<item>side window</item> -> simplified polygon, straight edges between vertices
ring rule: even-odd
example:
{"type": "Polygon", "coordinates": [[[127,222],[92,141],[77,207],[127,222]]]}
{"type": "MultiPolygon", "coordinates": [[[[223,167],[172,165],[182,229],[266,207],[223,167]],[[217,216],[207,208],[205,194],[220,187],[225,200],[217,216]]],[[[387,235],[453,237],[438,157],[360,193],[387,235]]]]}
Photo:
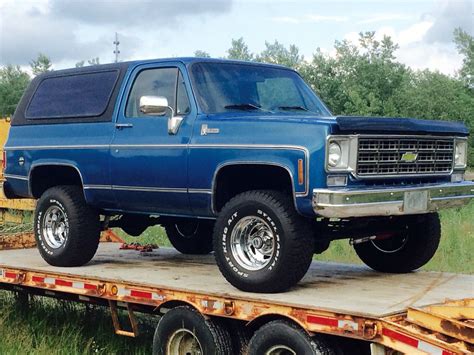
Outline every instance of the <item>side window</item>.
{"type": "Polygon", "coordinates": [[[146,116],[139,111],[139,101],[141,96],[149,95],[154,96],[165,96],[168,100],[168,104],[172,107],[176,106],[176,91],[178,68],[158,68],[156,69],[150,69],[140,72],[134,82],[128,99],[126,109],[125,111],[126,117],[143,117],[146,116]]]}
{"type": "Polygon", "coordinates": [[[180,70],[178,74],[177,93],[177,105],[176,114],[179,115],[185,115],[187,114],[191,111],[190,106],[189,98],[186,89],[184,79],[181,73],[181,71],[180,70]]]}

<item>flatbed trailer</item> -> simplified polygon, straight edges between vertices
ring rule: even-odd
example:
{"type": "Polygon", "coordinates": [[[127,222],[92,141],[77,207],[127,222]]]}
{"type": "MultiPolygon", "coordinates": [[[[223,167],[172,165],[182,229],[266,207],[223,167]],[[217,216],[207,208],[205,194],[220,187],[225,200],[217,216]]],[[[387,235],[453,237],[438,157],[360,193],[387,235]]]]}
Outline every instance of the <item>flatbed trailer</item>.
{"type": "Polygon", "coordinates": [[[291,291],[278,294],[257,294],[241,292],[229,285],[219,273],[212,256],[184,256],[171,249],[159,248],[150,252],[139,252],[135,250],[121,250],[118,243],[101,243],[97,256],[86,266],[74,268],[53,267],[45,263],[34,248],[5,250],[0,246],[0,289],[110,307],[116,334],[136,337],[138,333],[135,312],[162,314],[178,305],[188,305],[207,317],[238,320],[241,327],[253,331],[275,319],[287,319],[309,334],[326,334],[339,338],[363,340],[371,344],[372,354],[383,354],[395,351],[412,354],[466,354],[474,352],[474,276],[439,272],[418,272],[400,275],[382,274],[361,266],[322,262],[314,262],[305,278],[291,291]],[[120,307],[128,312],[131,330],[122,330],[117,313],[120,307]]]}

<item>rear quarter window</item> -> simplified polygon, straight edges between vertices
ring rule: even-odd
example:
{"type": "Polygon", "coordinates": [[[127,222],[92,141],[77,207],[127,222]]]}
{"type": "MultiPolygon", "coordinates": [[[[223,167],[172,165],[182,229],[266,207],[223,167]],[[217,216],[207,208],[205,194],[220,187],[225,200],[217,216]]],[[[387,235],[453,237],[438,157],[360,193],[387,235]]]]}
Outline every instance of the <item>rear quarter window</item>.
{"type": "Polygon", "coordinates": [[[31,99],[25,114],[25,118],[29,120],[40,119],[69,118],[100,116],[106,111],[119,75],[119,70],[102,71],[83,73],[71,75],[56,76],[48,77],[41,81],[31,99]]]}

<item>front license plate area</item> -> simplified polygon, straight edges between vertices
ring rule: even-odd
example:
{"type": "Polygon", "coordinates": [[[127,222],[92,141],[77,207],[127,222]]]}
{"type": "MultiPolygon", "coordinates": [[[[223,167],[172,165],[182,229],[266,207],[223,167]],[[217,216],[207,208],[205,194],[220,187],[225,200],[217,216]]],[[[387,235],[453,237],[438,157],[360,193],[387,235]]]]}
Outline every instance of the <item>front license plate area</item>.
{"type": "Polygon", "coordinates": [[[403,209],[405,213],[411,214],[427,212],[428,208],[428,191],[408,191],[404,193],[404,204],[403,209]]]}

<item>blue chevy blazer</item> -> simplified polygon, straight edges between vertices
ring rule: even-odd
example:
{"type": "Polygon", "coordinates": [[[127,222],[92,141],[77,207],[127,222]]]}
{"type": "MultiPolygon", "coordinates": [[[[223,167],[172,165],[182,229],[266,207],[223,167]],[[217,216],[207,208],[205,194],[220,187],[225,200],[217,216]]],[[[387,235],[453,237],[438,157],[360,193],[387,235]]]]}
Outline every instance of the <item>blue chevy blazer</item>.
{"type": "Polygon", "coordinates": [[[408,272],[424,265],[434,254],[440,241],[441,229],[437,211],[442,208],[461,206],[474,197],[474,183],[463,180],[466,167],[468,129],[460,123],[393,118],[335,117],[295,71],[281,66],[235,61],[194,58],[169,59],[130,62],[50,72],[36,77],[26,91],[14,115],[6,147],[5,194],[10,198],[38,198],[34,222],[39,252],[48,263],[59,266],[77,266],[89,262],[97,250],[100,231],[109,227],[119,227],[132,235],[139,235],[151,225],[162,224],[173,246],[184,254],[205,254],[213,251],[219,268],[227,280],[239,289],[256,292],[279,292],[294,286],[306,273],[314,254],[325,251],[332,240],[348,238],[364,263],[381,272],[408,272]]]}

